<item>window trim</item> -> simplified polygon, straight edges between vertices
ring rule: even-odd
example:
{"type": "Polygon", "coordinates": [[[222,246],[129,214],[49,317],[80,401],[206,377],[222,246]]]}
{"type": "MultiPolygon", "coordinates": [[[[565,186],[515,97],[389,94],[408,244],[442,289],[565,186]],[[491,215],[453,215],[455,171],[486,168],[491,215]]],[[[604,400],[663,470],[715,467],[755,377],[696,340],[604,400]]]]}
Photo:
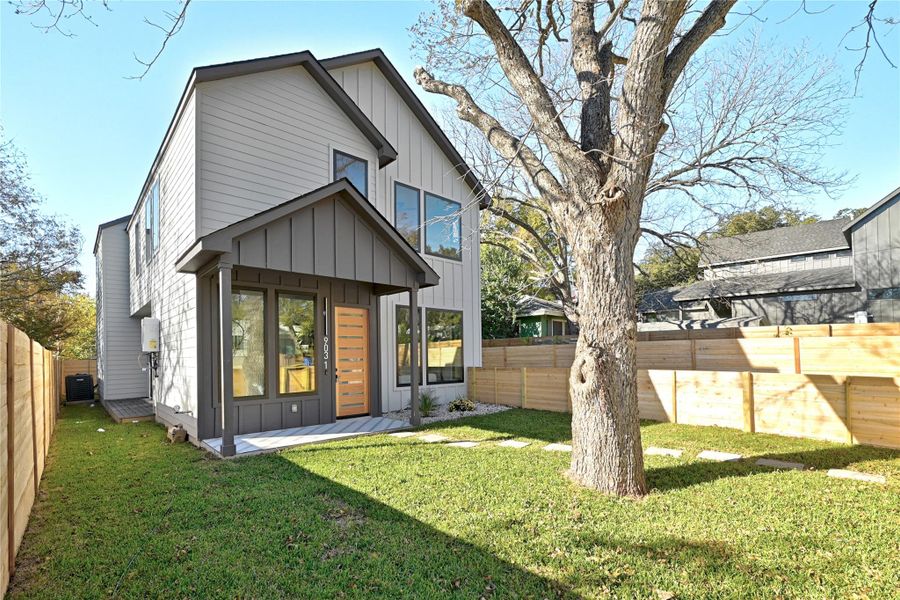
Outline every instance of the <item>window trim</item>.
{"type": "MultiPolygon", "coordinates": [[[[399,313],[400,309],[405,309],[409,312],[410,306],[407,304],[396,304],[394,312],[394,330],[395,334],[394,345],[394,360],[395,358],[394,370],[395,376],[394,381],[395,389],[407,389],[411,387],[411,383],[402,384],[399,380],[399,358],[398,354],[399,344],[397,340],[396,333],[399,321],[399,313]]],[[[425,337],[424,308],[420,306],[417,307],[420,319],[419,326],[420,331],[419,344],[420,358],[425,358],[425,347],[423,342],[425,337]]],[[[426,373],[425,360],[421,360],[419,366],[420,374],[420,378],[419,382],[420,386],[425,385],[424,377],[426,373]]]]}
{"type": "MultiPolygon", "coordinates": [[[[232,397],[234,401],[257,400],[270,398],[269,391],[269,369],[270,365],[269,348],[269,327],[267,315],[269,308],[269,294],[267,288],[260,288],[242,285],[242,286],[232,286],[232,325],[234,321],[233,307],[234,295],[237,293],[248,291],[258,292],[262,294],[263,300],[263,355],[264,359],[263,366],[263,393],[258,395],[237,396],[234,392],[232,383],[232,397]]],[[[234,342],[232,337],[232,380],[234,371],[234,342]]]]}
{"type": "MultiPolygon", "coordinates": [[[[394,180],[394,201],[393,205],[394,213],[393,218],[395,230],[398,226],[397,207],[397,202],[398,198],[397,191],[398,186],[415,192],[417,196],[416,234],[417,241],[416,245],[410,244],[417,252],[422,252],[423,248],[424,228],[422,224],[423,210],[423,191],[416,187],[394,180]]],[[[409,243],[409,241],[401,232],[401,236],[409,243]]]]}
{"type": "Polygon", "coordinates": [[[435,382],[434,383],[427,381],[428,371],[428,329],[427,314],[431,312],[442,312],[460,314],[460,338],[461,344],[460,349],[462,353],[465,345],[465,337],[464,328],[465,316],[463,310],[451,309],[446,309],[427,307],[425,313],[423,327],[423,332],[425,340],[424,353],[425,371],[424,373],[426,380],[421,384],[425,386],[453,385],[466,384],[466,379],[465,359],[463,355],[463,363],[461,367],[462,378],[459,380],[435,382]]]}
{"type": "MultiPolygon", "coordinates": [[[[314,397],[322,393],[319,387],[319,366],[320,360],[319,345],[321,341],[319,315],[319,299],[318,294],[285,290],[274,288],[275,302],[274,310],[276,333],[280,324],[279,306],[280,308],[280,296],[292,296],[313,301],[314,329],[314,346],[316,351],[314,364],[315,370],[314,380],[315,384],[315,390],[303,392],[281,392],[280,369],[275,375],[276,386],[275,393],[276,398],[314,397]]],[[[280,347],[276,344],[275,358],[280,358],[280,347]]]]}
{"type": "MultiPolygon", "coordinates": [[[[357,156],[336,148],[332,148],[332,159],[331,163],[332,177],[333,182],[339,180],[336,176],[337,168],[336,160],[338,154],[362,162],[364,166],[365,170],[364,178],[365,190],[361,191],[357,189],[366,199],[369,199],[368,190],[369,183],[368,178],[368,167],[369,161],[361,157],[357,156]]],[[[346,179],[353,185],[348,178],[346,179]]]]}
{"type": "Polygon", "coordinates": [[[134,240],[133,258],[134,258],[135,267],[134,271],[136,276],[140,275],[142,271],[142,259],[141,246],[144,242],[140,233],[142,230],[142,225],[140,216],[137,217],[135,224],[134,231],[135,235],[133,236],[134,240]]]}
{"type": "Polygon", "coordinates": [[[456,262],[463,262],[462,234],[462,203],[439,195],[428,191],[424,191],[423,198],[423,245],[423,252],[428,255],[456,262]],[[428,204],[428,195],[455,205],[458,207],[457,216],[459,228],[459,256],[458,258],[428,251],[428,223],[429,221],[427,208],[428,204]]]}

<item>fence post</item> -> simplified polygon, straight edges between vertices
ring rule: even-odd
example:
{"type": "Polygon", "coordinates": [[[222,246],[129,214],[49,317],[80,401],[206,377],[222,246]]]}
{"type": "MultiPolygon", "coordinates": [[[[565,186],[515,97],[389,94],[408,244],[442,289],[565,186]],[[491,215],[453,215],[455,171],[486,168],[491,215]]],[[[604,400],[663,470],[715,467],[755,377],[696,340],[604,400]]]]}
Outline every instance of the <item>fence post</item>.
{"type": "Polygon", "coordinates": [[[673,369],[672,374],[672,390],[671,394],[672,410],[672,415],[673,423],[678,424],[677,411],[677,371],[673,369]]]}
{"type": "Polygon", "coordinates": [[[34,347],[34,342],[29,338],[28,348],[29,358],[30,389],[31,403],[31,411],[33,462],[35,497],[35,501],[38,497],[39,492],[40,474],[38,462],[38,449],[37,426],[36,420],[37,412],[37,402],[35,380],[34,347]]]}
{"type": "Polygon", "coordinates": [[[852,405],[851,378],[852,377],[848,376],[845,379],[844,384],[846,424],[848,435],[848,444],[854,444],[855,441],[852,430],[852,413],[851,409],[852,405]]]}
{"type": "Polygon", "coordinates": [[[526,408],[527,400],[527,392],[526,388],[527,374],[527,368],[523,367],[520,374],[520,405],[522,409],[526,408]]]}
{"type": "Polygon", "coordinates": [[[690,340],[691,365],[691,369],[696,371],[696,340],[690,340]]]}
{"type": "Polygon", "coordinates": [[[478,401],[477,396],[477,372],[478,368],[474,367],[470,369],[471,373],[470,377],[472,386],[472,399],[473,403],[478,401]]]}
{"type": "Polygon", "coordinates": [[[744,431],[753,433],[755,430],[754,402],[753,383],[753,376],[752,372],[742,372],[743,403],[744,423],[744,431]]]}
{"type": "Polygon", "coordinates": [[[800,338],[797,336],[793,336],[793,343],[795,374],[801,374],[802,372],[801,366],[800,343],[800,338]]]}
{"type": "Polygon", "coordinates": [[[6,520],[7,518],[8,539],[7,558],[9,576],[13,575],[15,568],[14,552],[15,548],[15,464],[14,441],[16,437],[15,426],[15,413],[14,409],[16,400],[15,383],[15,329],[11,324],[7,324],[7,391],[7,409],[8,413],[7,426],[7,448],[8,502],[6,520]]]}
{"type": "Polygon", "coordinates": [[[497,369],[495,366],[494,371],[494,395],[493,393],[494,404],[499,404],[498,399],[497,373],[497,369]]]}

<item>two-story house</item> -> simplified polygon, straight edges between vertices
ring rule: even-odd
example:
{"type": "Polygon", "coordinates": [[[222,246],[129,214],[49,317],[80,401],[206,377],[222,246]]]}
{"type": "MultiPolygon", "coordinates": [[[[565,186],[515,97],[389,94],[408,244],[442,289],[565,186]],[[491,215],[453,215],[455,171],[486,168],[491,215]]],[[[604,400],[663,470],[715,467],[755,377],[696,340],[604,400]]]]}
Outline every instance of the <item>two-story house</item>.
{"type": "Polygon", "coordinates": [[[222,437],[222,455],[234,453],[233,435],[333,422],[343,417],[380,414],[408,406],[413,376],[445,402],[466,392],[466,367],[480,365],[479,205],[485,190],[420,101],[379,49],[320,61],[307,52],[197,68],[191,74],[131,215],[100,226],[95,248],[98,276],[98,378],[104,399],[152,396],[159,422],[184,425],[192,442],[222,437]],[[151,356],[140,352],[140,318],[159,318],[161,331],[155,369],[147,369],[151,356]]]}
{"type": "Polygon", "coordinates": [[[831,323],[852,321],[859,315],[875,321],[900,321],[900,191],[898,187],[854,219],[844,218],[709,240],[703,247],[700,262],[702,280],[679,289],[661,290],[645,296],[638,308],[644,318],[692,319],[759,318],[763,324],[784,325],[808,323],[831,323]]]}

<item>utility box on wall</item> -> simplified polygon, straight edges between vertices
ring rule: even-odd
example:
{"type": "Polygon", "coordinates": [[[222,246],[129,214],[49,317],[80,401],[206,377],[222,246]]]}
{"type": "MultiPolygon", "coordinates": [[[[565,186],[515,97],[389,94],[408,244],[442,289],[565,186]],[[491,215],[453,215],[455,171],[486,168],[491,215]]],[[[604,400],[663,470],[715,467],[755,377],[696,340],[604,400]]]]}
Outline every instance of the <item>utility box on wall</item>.
{"type": "Polygon", "coordinates": [[[156,318],[146,317],[141,319],[141,351],[145,353],[158,352],[160,344],[160,321],[156,318]]]}

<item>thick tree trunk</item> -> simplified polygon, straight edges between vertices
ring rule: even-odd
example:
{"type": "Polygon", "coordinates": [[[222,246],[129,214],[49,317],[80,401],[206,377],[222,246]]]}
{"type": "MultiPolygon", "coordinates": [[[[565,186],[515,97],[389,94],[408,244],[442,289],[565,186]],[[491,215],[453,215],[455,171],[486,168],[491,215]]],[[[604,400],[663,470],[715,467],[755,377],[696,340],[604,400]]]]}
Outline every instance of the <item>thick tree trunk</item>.
{"type": "Polygon", "coordinates": [[[648,493],[644,472],[638,412],[635,352],[636,327],[632,259],[636,236],[637,218],[627,213],[623,203],[594,222],[597,235],[587,236],[585,242],[574,244],[573,255],[578,281],[579,338],[570,375],[573,451],[570,475],[579,484],[610,494],[637,497],[648,493]]]}

